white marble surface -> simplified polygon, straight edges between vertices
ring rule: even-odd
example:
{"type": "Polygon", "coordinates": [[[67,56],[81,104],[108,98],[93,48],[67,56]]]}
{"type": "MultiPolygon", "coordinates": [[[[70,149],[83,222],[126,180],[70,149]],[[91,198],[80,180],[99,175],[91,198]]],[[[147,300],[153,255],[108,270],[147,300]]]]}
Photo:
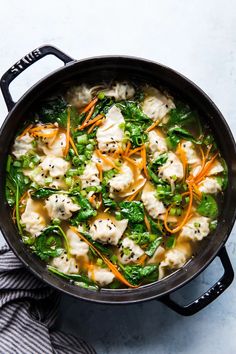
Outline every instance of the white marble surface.
{"type": "MultiPolygon", "coordinates": [[[[54,44],[75,58],[80,58],[103,54],[124,54],[144,57],[165,63],[181,72],[194,81],[208,93],[224,114],[232,130],[236,134],[236,99],[236,2],[232,0],[148,0],[144,1],[138,0],[93,0],[79,1],[43,0],[39,2],[10,0],[6,1],[0,0],[0,74],[4,73],[12,64],[34,48],[45,43],[54,44]]],[[[236,281],[232,286],[210,306],[194,317],[182,318],[155,301],[127,307],[113,307],[91,304],[64,297],[61,309],[59,326],[85,338],[92,343],[100,354],[157,354],[200,354],[236,354],[236,281]]],[[[46,73],[57,67],[59,61],[47,58],[26,72],[11,88],[15,98],[19,97],[30,85],[46,73]]],[[[188,293],[193,296],[210,286],[221,274],[220,263],[216,261],[195,282],[188,287],[188,293]]],[[[232,261],[236,261],[235,227],[226,245],[232,261]]],[[[2,122],[6,114],[6,109],[2,97],[0,97],[0,118],[2,122]]]]}

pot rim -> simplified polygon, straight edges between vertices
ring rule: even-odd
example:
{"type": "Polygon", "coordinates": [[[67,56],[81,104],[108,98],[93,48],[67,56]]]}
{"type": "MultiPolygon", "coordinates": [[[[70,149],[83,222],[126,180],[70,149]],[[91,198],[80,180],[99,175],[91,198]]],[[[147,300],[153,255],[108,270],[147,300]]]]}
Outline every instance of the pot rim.
{"type": "MultiPolygon", "coordinates": [[[[118,289],[102,290],[98,292],[104,296],[107,292],[115,297],[125,293],[125,295],[131,294],[135,295],[137,292],[144,295],[139,298],[124,300],[109,300],[101,298],[97,299],[87,296],[89,291],[91,294],[91,290],[82,289],[79,294],[74,291],[72,291],[75,286],[78,291],[78,287],[70,284],[61,278],[59,282],[54,281],[55,277],[46,270],[46,273],[41,274],[33,267],[29,263],[26,259],[25,255],[16,250],[14,243],[5,231],[1,220],[0,227],[5,239],[12,249],[18,258],[20,258],[27,268],[42,280],[54,288],[74,297],[88,301],[99,303],[114,304],[127,304],[134,303],[156,299],[175,291],[198,276],[215,258],[224,245],[229,236],[234,224],[236,217],[236,207],[235,205],[230,221],[227,226],[227,230],[218,247],[205,262],[195,273],[176,285],[164,291],[160,294],[147,294],[160,282],[166,282],[177,274],[185,272],[192,259],[182,268],[176,271],[169,276],[159,281],[141,287],[137,289],[118,289]]],[[[60,73],[68,71],[77,65],[85,63],[91,63],[94,61],[100,61],[105,60],[112,61],[116,60],[120,61],[125,60],[139,62],[146,65],[153,65],[169,72],[180,78],[194,88],[212,107],[215,112],[223,123],[227,132],[229,138],[234,147],[234,153],[236,156],[236,146],[233,135],[225,119],[215,104],[207,94],[197,85],[192,81],[177,71],[167,66],[154,61],[134,56],[118,55],[104,55],[91,57],[78,60],[73,60],[62,67],[53,71],[38,81],[25,92],[19,99],[14,106],[9,112],[2,125],[0,132],[0,141],[2,138],[2,134],[11,117],[21,106],[27,100],[29,96],[37,92],[40,87],[54,78],[59,77],[60,73]]],[[[19,247],[22,242],[21,239],[17,240],[19,247]]]]}

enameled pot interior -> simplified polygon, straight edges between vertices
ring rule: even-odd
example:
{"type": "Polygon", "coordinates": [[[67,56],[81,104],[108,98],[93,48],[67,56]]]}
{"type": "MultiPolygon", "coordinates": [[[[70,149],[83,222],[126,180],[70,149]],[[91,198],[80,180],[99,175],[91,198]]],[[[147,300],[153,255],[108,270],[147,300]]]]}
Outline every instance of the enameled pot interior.
{"type": "Polygon", "coordinates": [[[0,168],[0,225],[5,238],[19,258],[40,278],[57,288],[67,293],[83,299],[100,302],[113,303],[126,303],[140,301],[159,297],[180,287],[202,271],[217,254],[229,235],[235,219],[236,192],[236,151],[233,137],[222,115],[208,97],[194,84],[174,71],[161,65],[140,59],[124,57],[99,57],[71,63],[51,74],[32,87],[21,99],[9,114],[1,130],[0,139],[0,154],[2,162],[0,168]],[[17,131],[29,114],[42,98],[49,97],[51,93],[61,90],[75,83],[98,83],[112,80],[129,80],[139,83],[148,83],[157,87],[161,86],[167,89],[176,97],[183,99],[198,111],[203,121],[207,122],[211,128],[224,158],[229,168],[229,183],[225,194],[224,201],[217,229],[207,240],[198,255],[189,262],[181,269],[161,281],[135,289],[109,290],[102,290],[98,292],[82,289],[67,282],[62,279],[50,274],[46,269],[45,264],[27,250],[27,248],[22,242],[15,226],[11,218],[11,212],[6,202],[4,193],[5,167],[7,154],[17,131]]]}

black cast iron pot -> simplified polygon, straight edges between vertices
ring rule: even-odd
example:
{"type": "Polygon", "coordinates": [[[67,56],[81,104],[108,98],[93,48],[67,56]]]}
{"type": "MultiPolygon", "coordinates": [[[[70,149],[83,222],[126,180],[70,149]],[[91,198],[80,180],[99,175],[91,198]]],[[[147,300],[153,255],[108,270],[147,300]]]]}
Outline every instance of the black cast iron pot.
{"type": "Polygon", "coordinates": [[[81,299],[102,303],[113,304],[128,304],[153,299],[158,299],[177,312],[184,315],[192,315],[209,304],[223,292],[233,281],[234,273],[224,245],[234,224],[236,213],[236,146],[231,132],[224,118],[217,108],[207,95],[191,81],[169,68],[157,63],[142,59],[122,56],[115,56],[95,57],[77,61],[62,52],[54,47],[46,45],[36,49],[21,59],[4,74],[0,83],[2,92],[6,102],[9,112],[1,129],[0,134],[0,227],[6,240],[15,253],[34,274],[57,289],[81,299]],[[146,82],[155,86],[162,86],[167,88],[175,95],[180,97],[197,109],[201,117],[210,125],[229,170],[229,182],[225,195],[217,229],[207,240],[197,255],[182,268],[163,280],[135,289],[107,290],[103,289],[99,292],[83,289],[49,273],[41,260],[27,250],[20,237],[11,217],[11,211],[5,199],[5,170],[7,155],[15,134],[27,116],[27,112],[31,111],[39,100],[62,87],[77,82],[97,82],[123,79],[139,82],[146,82]],[[220,259],[224,268],[224,274],[209,290],[193,302],[182,307],[169,297],[170,293],[186,284],[203,271],[217,255],[220,259]],[[54,55],[63,61],[65,65],[38,82],[25,93],[17,103],[14,102],[9,91],[9,84],[25,69],[46,55],[54,55]]]}

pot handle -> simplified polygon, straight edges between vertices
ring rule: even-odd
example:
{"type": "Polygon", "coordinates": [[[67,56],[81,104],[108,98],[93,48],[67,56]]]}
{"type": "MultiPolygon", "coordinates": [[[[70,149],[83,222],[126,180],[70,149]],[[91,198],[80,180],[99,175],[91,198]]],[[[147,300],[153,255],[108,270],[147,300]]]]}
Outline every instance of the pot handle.
{"type": "Polygon", "coordinates": [[[69,56],[55,47],[50,45],[45,45],[35,49],[31,52],[26,55],[14,64],[9,70],[5,72],[0,81],[0,85],[2,93],[6,103],[9,112],[12,109],[16,102],[14,102],[10,93],[9,88],[10,83],[27,68],[42,58],[48,55],[54,55],[59,59],[64,62],[65,65],[75,60],[69,56]]]}
{"type": "Polygon", "coordinates": [[[218,256],[220,259],[224,269],[224,274],[211,288],[198,298],[190,303],[186,305],[181,305],[177,303],[172,299],[171,299],[169,295],[166,295],[159,300],[164,303],[164,304],[179,314],[186,316],[189,316],[195,314],[204,308],[213,301],[227,289],[232,282],[234,277],[234,272],[228,255],[224,246],[219,253],[218,256]]]}

